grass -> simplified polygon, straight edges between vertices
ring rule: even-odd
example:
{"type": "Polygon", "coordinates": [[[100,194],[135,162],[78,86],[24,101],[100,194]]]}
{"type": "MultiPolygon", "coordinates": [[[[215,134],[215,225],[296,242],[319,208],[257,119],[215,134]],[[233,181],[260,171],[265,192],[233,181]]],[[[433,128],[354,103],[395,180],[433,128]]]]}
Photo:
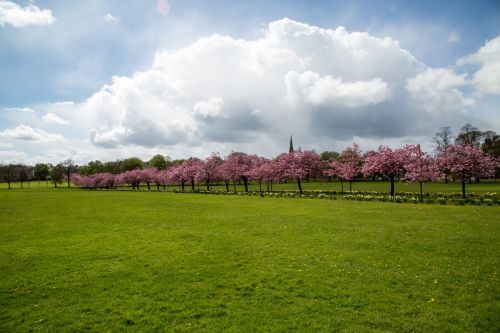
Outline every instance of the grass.
{"type": "Polygon", "coordinates": [[[146,192],[110,192],[35,188],[28,190],[0,190],[0,332],[49,331],[166,331],[249,332],[253,331],[346,332],[498,332],[500,328],[500,285],[498,279],[500,264],[500,207],[420,205],[366,202],[287,199],[146,192]]]}
{"type": "MultiPolygon", "coordinates": [[[[352,191],[371,191],[384,192],[388,193],[390,189],[390,183],[387,181],[359,181],[353,182],[352,191]]],[[[466,193],[480,193],[493,192],[500,193],[500,182],[497,180],[483,180],[478,183],[466,184],[466,193]]],[[[438,192],[445,193],[461,193],[461,186],[460,182],[451,182],[447,184],[440,182],[433,182],[424,184],[424,193],[434,193],[438,192]]],[[[321,182],[312,182],[302,181],[303,190],[334,191],[342,191],[341,183],[337,180],[329,182],[323,181],[321,182]]],[[[418,183],[395,182],[395,192],[412,192],[419,193],[420,189],[418,183]]],[[[42,182],[35,181],[23,184],[23,189],[42,189],[53,188],[53,184],[44,181],[42,182]]],[[[297,182],[288,182],[273,185],[273,191],[292,190],[298,190],[297,182]]],[[[212,190],[226,191],[225,184],[219,184],[211,187],[212,190]]],[[[249,186],[249,191],[259,191],[259,185],[252,182],[249,186]]],[[[244,184],[236,184],[237,191],[244,191],[244,184]]],[[[344,191],[349,192],[349,183],[344,181],[344,191]]],[[[11,188],[20,189],[20,183],[13,183],[11,188]]],[[[0,189],[6,189],[8,184],[0,182],[0,189]]],[[[63,188],[67,187],[67,183],[63,182],[57,186],[63,188]]],[[[207,186],[197,185],[197,189],[205,190],[207,186]]],[[[185,189],[188,191],[192,190],[190,184],[186,184],[185,189]]],[[[264,183],[261,188],[265,191],[268,189],[264,183]]],[[[229,189],[233,191],[234,186],[231,182],[229,189]]],[[[179,189],[178,185],[174,187],[170,186],[169,189],[179,189]]],[[[156,189],[156,185],[151,185],[152,190],[156,189]]],[[[146,185],[142,184],[142,189],[147,189],[146,185]]]]}

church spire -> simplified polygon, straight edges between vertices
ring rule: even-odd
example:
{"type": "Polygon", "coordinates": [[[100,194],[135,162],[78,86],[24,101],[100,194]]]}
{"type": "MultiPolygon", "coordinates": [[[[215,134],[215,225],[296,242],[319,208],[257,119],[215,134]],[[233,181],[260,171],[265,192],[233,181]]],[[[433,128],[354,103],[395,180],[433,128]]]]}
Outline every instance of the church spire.
{"type": "Polygon", "coordinates": [[[290,136],[290,141],[289,152],[293,152],[294,150],[293,145],[292,136],[290,136]]]}

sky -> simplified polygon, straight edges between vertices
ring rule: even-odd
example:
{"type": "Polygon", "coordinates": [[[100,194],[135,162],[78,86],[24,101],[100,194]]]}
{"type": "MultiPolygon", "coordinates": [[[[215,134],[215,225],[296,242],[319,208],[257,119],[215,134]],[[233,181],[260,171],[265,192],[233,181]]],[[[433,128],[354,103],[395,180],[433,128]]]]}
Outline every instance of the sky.
{"type": "Polygon", "coordinates": [[[291,134],[295,145],[307,149],[340,151],[356,142],[364,150],[375,149],[381,144],[393,147],[419,143],[429,152],[432,148],[432,137],[441,126],[450,126],[455,134],[468,122],[483,130],[500,132],[500,1],[264,1],[138,0],[34,1],[0,0],[0,163],[57,163],[70,158],[81,164],[97,159],[107,161],[136,156],[146,161],[157,153],[173,158],[204,157],[215,151],[226,157],[232,150],[272,157],[287,150],[291,134]]]}

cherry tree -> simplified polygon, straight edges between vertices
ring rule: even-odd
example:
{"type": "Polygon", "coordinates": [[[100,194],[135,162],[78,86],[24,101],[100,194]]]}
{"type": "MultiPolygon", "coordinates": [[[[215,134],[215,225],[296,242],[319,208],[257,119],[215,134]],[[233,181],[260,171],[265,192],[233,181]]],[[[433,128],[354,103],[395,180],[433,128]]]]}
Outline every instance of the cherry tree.
{"type": "Polygon", "coordinates": [[[328,176],[338,176],[341,182],[342,191],[343,193],[343,181],[349,181],[349,191],[352,192],[352,183],[356,176],[357,176],[362,172],[363,158],[362,152],[357,144],[354,144],[353,147],[349,147],[342,151],[337,158],[329,163],[325,173],[328,176]]]}
{"type": "Polygon", "coordinates": [[[166,170],[166,172],[163,176],[163,181],[168,185],[180,185],[183,192],[185,189],[185,183],[187,179],[184,174],[184,168],[182,164],[177,164],[173,166],[166,170]]]}
{"type": "Polygon", "coordinates": [[[262,192],[262,182],[265,181],[269,180],[271,175],[271,167],[270,169],[271,164],[270,160],[267,159],[263,157],[259,157],[255,158],[253,167],[251,171],[250,172],[250,179],[257,181],[259,184],[259,191],[262,192]]]}
{"type": "Polygon", "coordinates": [[[291,151],[287,153],[280,154],[276,159],[277,169],[281,179],[292,179],[296,180],[300,193],[303,193],[301,182],[304,178],[312,174],[319,169],[320,163],[321,161],[319,155],[312,151],[303,151],[299,148],[298,150],[291,151]]]}
{"type": "Polygon", "coordinates": [[[423,200],[423,183],[434,180],[439,177],[439,173],[436,168],[433,158],[421,150],[420,145],[416,145],[407,145],[402,150],[404,167],[406,172],[405,175],[405,179],[412,182],[418,182],[420,186],[420,200],[423,200]]]}
{"type": "Polygon", "coordinates": [[[126,171],[116,176],[115,180],[118,186],[119,185],[123,185],[128,184],[132,185],[132,189],[135,190],[139,190],[139,187],[141,182],[143,178],[142,171],[139,169],[133,169],[135,170],[126,171]]]}
{"type": "Polygon", "coordinates": [[[219,174],[219,168],[223,163],[223,161],[218,153],[213,153],[198,165],[198,172],[196,176],[196,181],[199,183],[205,183],[208,192],[210,189],[210,183],[218,180],[221,178],[219,174]]]}
{"type": "Polygon", "coordinates": [[[239,152],[233,152],[228,156],[219,170],[223,179],[232,180],[233,182],[235,192],[236,190],[236,182],[240,180],[244,181],[245,191],[248,192],[248,182],[250,175],[252,169],[254,164],[257,157],[256,155],[249,155],[245,153],[239,152]]]}
{"type": "Polygon", "coordinates": [[[390,192],[391,196],[394,196],[394,184],[395,178],[403,175],[405,170],[404,165],[404,150],[400,149],[393,150],[386,146],[380,145],[377,151],[366,154],[364,165],[362,169],[363,174],[367,176],[374,175],[379,175],[388,177],[390,181],[390,192]]]}
{"type": "Polygon", "coordinates": [[[495,168],[499,165],[499,161],[487,154],[483,152],[480,148],[473,145],[456,145],[450,145],[446,150],[446,155],[438,157],[437,162],[438,167],[441,169],[449,170],[454,177],[461,180],[462,193],[462,197],[466,198],[465,187],[465,182],[474,178],[486,178],[495,176],[495,168]]]}
{"type": "Polygon", "coordinates": [[[193,191],[195,190],[195,185],[197,177],[197,175],[202,168],[203,166],[203,161],[198,158],[194,157],[184,161],[181,165],[181,169],[183,174],[183,178],[190,183],[193,191]]]}
{"type": "Polygon", "coordinates": [[[149,167],[151,168],[148,168],[141,170],[141,174],[142,178],[141,180],[142,182],[147,184],[148,191],[150,191],[150,183],[156,183],[158,170],[154,167],[149,167]]]}

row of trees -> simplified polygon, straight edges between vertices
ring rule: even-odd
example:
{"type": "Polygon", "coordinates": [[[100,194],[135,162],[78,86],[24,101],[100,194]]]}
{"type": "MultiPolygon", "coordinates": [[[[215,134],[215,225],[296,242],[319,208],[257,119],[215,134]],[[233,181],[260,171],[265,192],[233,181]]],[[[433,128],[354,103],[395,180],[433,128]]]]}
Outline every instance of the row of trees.
{"type": "MultiPolygon", "coordinates": [[[[231,158],[229,164],[218,156],[214,155],[203,161],[195,158],[187,160],[172,160],[168,157],[156,155],[146,162],[134,157],[111,162],[92,161],[83,166],[78,166],[70,159],[56,165],[38,163],[34,167],[18,164],[0,165],[0,179],[8,183],[10,188],[11,182],[24,182],[32,180],[50,180],[55,186],[63,180],[67,180],[67,186],[71,186],[70,176],[77,173],[81,176],[89,176],[99,174],[105,175],[112,174],[113,184],[122,182],[122,174],[130,177],[139,170],[148,170],[149,176],[143,176],[150,179],[160,177],[151,175],[153,170],[183,173],[187,175],[185,181],[181,181],[182,177],[177,177],[179,183],[183,188],[186,183],[200,183],[201,172],[191,170],[198,168],[202,163],[208,163],[213,170],[209,174],[210,179],[207,183],[225,181],[227,189],[231,181],[243,182],[247,186],[249,180],[267,183],[272,189],[272,183],[296,178],[300,191],[303,178],[338,177],[342,184],[342,191],[344,181],[348,181],[350,191],[353,180],[362,176],[383,177],[397,179],[413,179],[411,168],[406,161],[404,171],[399,171],[392,175],[379,172],[369,172],[369,165],[372,164],[372,170],[376,169],[367,157],[373,153],[362,154],[358,146],[353,146],[340,153],[333,151],[322,152],[319,156],[309,151],[296,151],[294,156],[282,155],[272,161],[255,155],[248,155],[241,153],[235,153],[241,161],[247,162],[235,163],[236,158],[231,158]],[[242,171],[235,172],[229,165],[246,165],[242,171]],[[303,161],[309,161],[307,167],[299,167],[303,161]],[[368,165],[364,173],[363,165],[368,165]],[[200,174],[196,178],[192,174],[200,174]],[[190,171],[181,171],[185,169],[190,171]]],[[[455,138],[449,127],[444,127],[439,130],[434,137],[436,152],[432,163],[446,159],[448,153],[452,146],[471,146],[491,156],[498,158],[500,154],[500,138],[495,132],[489,131],[483,132],[469,124],[465,124],[455,138]]],[[[448,183],[448,177],[454,173],[442,167],[440,172],[436,171],[429,179],[437,179],[444,174],[444,180],[448,183]]],[[[166,177],[167,172],[163,172],[161,184],[171,184],[176,178],[166,177]]],[[[478,178],[478,176],[468,172],[466,179],[478,178]]],[[[91,185],[87,182],[88,187],[104,187],[101,185],[91,185]]],[[[89,178],[96,179],[100,177],[93,176],[89,178]]],[[[397,152],[402,157],[400,148],[397,152]]],[[[465,177],[454,175],[460,179],[465,177]]],[[[406,147],[405,151],[412,150],[406,147]]],[[[95,182],[101,184],[102,180],[95,182]]]]}
{"type": "Polygon", "coordinates": [[[70,186],[70,176],[78,170],[77,166],[73,162],[72,160],[67,160],[56,165],[53,165],[49,163],[40,163],[33,166],[18,164],[12,164],[0,165],[0,179],[8,184],[8,188],[10,189],[13,182],[20,182],[21,189],[23,188],[23,184],[27,182],[29,187],[29,181],[49,181],[53,183],[55,187],[64,180],[68,181],[68,186],[70,186]]]}
{"type": "Polygon", "coordinates": [[[184,190],[187,185],[195,191],[195,185],[205,185],[208,191],[214,183],[224,182],[227,192],[232,182],[235,190],[236,183],[242,182],[247,192],[249,180],[258,183],[261,192],[263,184],[267,185],[267,191],[272,190],[273,183],[288,181],[295,181],[302,194],[302,181],[320,177],[338,177],[342,183],[343,192],[343,182],[350,182],[349,190],[352,191],[352,182],[359,177],[372,177],[390,180],[390,192],[393,197],[395,180],[403,180],[420,183],[420,195],[425,182],[443,179],[449,175],[461,181],[463,197],[465,197],[465,183],[473,179],[494,177],[496,168],[500,165],[497,159],[487,154],[478,147],[471,145],[452,144],[432,156],[422,151],[420,145],[410,145],[397,149],[392,149],[386,146],[380,146],[377,150],[363,153],[355,143],[339,154],[337,158],[325,162],[315,151],[300,149],[281,154],[274,159],[238,152],[234,152],[224,159],[215,153],[205,159],[191,158],[180,163],[174,164],[165,169],[150,167],[143,169],[138,168],[117,174],[103,172],[90,175],[74,174],[71,179],[79,186],[90,188],[112,188],[125,185],[131,185],[133,189],[137,189],[141,183],[146,184],[149,190],[152,184],[158,186],[178,185],[184,190]]]}

